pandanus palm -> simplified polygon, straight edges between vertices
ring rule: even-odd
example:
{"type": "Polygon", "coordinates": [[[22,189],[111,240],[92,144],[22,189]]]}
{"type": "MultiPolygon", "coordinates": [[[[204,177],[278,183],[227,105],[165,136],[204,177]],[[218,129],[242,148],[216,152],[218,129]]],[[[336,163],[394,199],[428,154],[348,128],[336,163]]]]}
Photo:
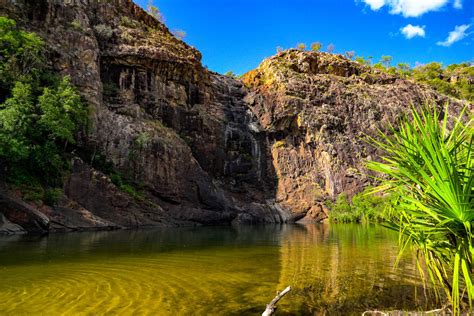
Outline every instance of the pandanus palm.
{"type": "Polygon", "coordinates": [[[381,161],[372,161],[368,163],[368,168],[384,175],[378,191],[394,191],[400,198],[389,214],[389,226],[400,231],[401,253],[410,244],[418,254],[418,267],[425,280],[431,281],[436,288],[443,288],[451,303],[455,314],[460,313],[460,303],[467,298],[471,312],[474,295],[473,279],[474,259],[473,241],[474,237],[474,127],[471,111],[465,109],[458,117],[450,118],[447,107],[442,115],[433,107],[425,106],[419,111],[413,108],[410,116],[404,116],[396,127],[390,126],[391,134],[380,133],[378,138],[372,138],[371,142],[381,149],[384,153],[381,161]]]}

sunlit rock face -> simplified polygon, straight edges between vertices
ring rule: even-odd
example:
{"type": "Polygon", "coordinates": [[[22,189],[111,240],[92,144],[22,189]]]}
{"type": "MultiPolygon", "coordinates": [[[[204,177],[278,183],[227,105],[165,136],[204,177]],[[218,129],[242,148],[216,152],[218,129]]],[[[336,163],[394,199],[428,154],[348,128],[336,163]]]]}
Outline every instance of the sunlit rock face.
{"type": "Polygon", "coordinates": [[[202,65],[200,52],[172,35],[166,27],[129,0],[100,1],[96,0],[54,1],[0,0],[0,14],[16,19],[20,26],[37,33],[46,41],[48,66],[65,76],[69,75],[91,109],[89,133],[81,135],[77,155],[72,164],[72,173],[65,181],[65,195],[58,208],[38,207],[54,224],[43,225],[42,230],[101,229],[136,226],[279,222],[295,221],[301,219],[316,221],[324,219],[328,214],[321,202],[342,192],[354,193],[361,190],[369,181],[362,166],[363,159],[378,154],[361,140],[364,133],[372,134],[378,128],[393,121],[413,103],[418,104],[432,99],[441,104],[447,100],[428,89],[397,78],[370,72],[362,66],[339,56],[290,50],[264,61],[260,67],[244,76],[243,82],[208,71],[202,65]],[[139,188],[142,193],[139,199],[115,187],[103,165],[108,163],[128,182],[139,188]]]}
{"type": "Polygon", "coordinates": [[[327,212],[321,202],[344,192],[350,196],[358,192],[371,183],[368,171],[364,167],[364,160],[375,158],[380,154],[366,142],[368,136],[375,136],[378,130],[387,131],[388,124],[393,124],[402,115],[410,110],[412,104],[418,106],[426,102],[434,102],[441,107],[447,102],[453,111],[459,111],[461,104],[438,94],[429,88],[372,69],[338,55],[314,52],[304,52],[295,49],[285,51],[263,61],[258,68],[244,75],[243,81],[252,91],[246,98],[250,108],[266,132],[272,157],[271,162],[278,178],[276,189],[276,202],[295,213],[309,214],[306,219],[322,219],[327,212]]]}

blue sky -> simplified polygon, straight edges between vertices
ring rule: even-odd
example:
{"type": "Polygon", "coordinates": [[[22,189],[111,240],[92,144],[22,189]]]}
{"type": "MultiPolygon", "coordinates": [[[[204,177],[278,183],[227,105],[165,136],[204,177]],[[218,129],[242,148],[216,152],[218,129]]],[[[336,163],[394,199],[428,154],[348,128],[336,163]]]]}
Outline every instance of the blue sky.
{"type": "MultiPolygon", "coordinates": [[[[425,63],[433,61],[441,62],[445,65],[474,59],[474,0],[154,0],[154,5],[160,9],[170,30],[179,29],[186,31],[186,42],[200,50],[203,55],[203,64],[215,71],[222,73],[232,69],[236,74],[241,74],[256,67],[265,58],[275,54],[277,45],[286,48],[294,47],[300,42],[310,43],[318,41],[322,43],[324,48],[332,42],[335,47],[335,52],[342,53],[353,50],[359,56],[373,56],[376,61],[383,55],[393,55],[393,63],[406,62],[413,66],[417,63],[425,63]]],[[[145,7],[149,0],[135,0],[140,5],[145,7]]]]}

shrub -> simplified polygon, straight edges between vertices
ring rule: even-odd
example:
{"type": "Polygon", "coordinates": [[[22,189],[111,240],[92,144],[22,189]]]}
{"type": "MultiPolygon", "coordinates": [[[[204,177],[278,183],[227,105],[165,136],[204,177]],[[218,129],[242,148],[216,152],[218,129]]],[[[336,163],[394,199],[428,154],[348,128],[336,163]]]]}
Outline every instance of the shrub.
{"type": "Polygon", "coordinates": [[[328,201],[327,205],[330,210],[329,217],[330,221],[347,223],[352,222],[364,223],[373,222],[380,222],[384,220],[384,213],[391,203],[393,199],[391,195],[380,196],[372,193],[372,188],[367,188],[362,192],[355,195],[350,202],[345,193],[340,194],[334,203],[328,201]]]}
{"type": "Polygon", "coordinates": [[[311,50],[314,51],[319,51],[321,49],[322,45],[320,42],[315,42],[311,44],[311,50]]]}
{"type": "Polygon", "coordinates": [[[155,6],[153,4],[153,0],[149,0],[147,7],[147,12],[157,20],[162,23],[164,22],[164,18],[162,14],[159,9],[155,6]]]}
{"type": "Polygon", "coordinates": [[[101,24],[94,26],[95,34],[96,32],[97,36],[104,40],[108,40],[108,39],[112,38],[112,37],[114,33],[113,29],[110,26],[102,24],[101,24]]]}
{"type": "Polygon", "coordinates": [[[392,60],[392,56],[382,56],[381,58],[381,62],[384,66],[388,68],[388,66],[389,68],[392,60]]]}
{"type": "Polygon", "coordinates": [[[84,29],[81,24],[80,21],[76,20],[71,21],[70,24],[69,23],[70,27],[76,31],[80,32],[84,32],[84,29]]]}
{"type": "Polygon", "coordinates": [[[237,77],[237,75],[231,70],[227,71],[225,74],[225,76],[230,77],[236,79],[237,77]]]}
{"type": "Polygon", "coordinates": [[[298,43],[297,45],[297,49],[302,50],[302,51],[306,50],[306,44],[304,43],[298,43]]]}
{"type": "Polygon", "coordinates": [[[119,188],[126,193],[138,201],[143,201],[145,198],[143,192],[140,192],[135,189],[132,185],[128,184],[122,184],[119,188]]]}
{"type": "Polygon", "coordinates": [[[419,112],[413,108],[410,117],[403,117],[398,127],[390,127],[393,136],[380,132],[378,139],[371,139],[372,143],[384,152],[381,162],[373,161],[368,164],[369,168],[386,176],[377,190],[397,193],[398,198],[396,207],[392,208],[389,218],[390,227],[400,232],[401,254],[409,243],[417,253],[418,267],[423,278],[430,281],[436,288],[440,287],[444,290],[452,305],[454,314],[459,314],[460,302],[465,298],[469,303],[471,311],[474,297],[474,289],[472,272],[474,268],[474,200],[473,196],[474,178],[474,121],[471,113],[466,110],[456,118],[448,118],[448,107],[441,115],[436,109],[436,104],[432,109],[426,106],[419,112]],[[452,122],[453,128],[449,128],[448,120],[452,122]]]}
{"type": "Polygon", "coordinates": [[[56,206],[59,200],[63,195],[63,190],[60,188],[49,188],[51,189],[47,189],[44,193],[44,197],[43,199],[45,203],[46,204],[50,206],[56,206]]]}
{"type": "Polygon", "coordinates": [[[135,20],[127,16],[121,16],[120,22],[121,26],[123,26],[129,28],[135,28],[139,27],[139,23],[135,20]]]}

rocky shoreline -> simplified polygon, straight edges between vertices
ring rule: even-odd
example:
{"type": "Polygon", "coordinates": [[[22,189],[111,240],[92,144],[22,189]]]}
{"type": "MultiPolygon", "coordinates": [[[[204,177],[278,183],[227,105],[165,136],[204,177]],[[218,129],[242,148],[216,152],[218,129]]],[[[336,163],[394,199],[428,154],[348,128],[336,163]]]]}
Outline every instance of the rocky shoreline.
{"type": "Polygon", "coordinates": [[[352,196],[371,183],[364,166],[364,160],[378,155],[376,151],[364,142],[364,135],[371,135],[409,110],[411,104],[420,105],[428,101],[443,105],[447,102],[454,111],[462,106],[461,102],[442,96],[428,87],[376,71],[339,55],[288,50],[264,60],[260,66],[239,80],[208,71],[200,62],[201,56],[198,51],[172,35],[164,25],[153,18],[130,0],[99,1],[95,0],[53,1],[0,0],[0,15],[15,19],[20,26],[41,36],[47,44],[49,66],[60,74],[69,76],[91,108],[89,134],[81,136],[76,156],[71,159],[72,171],[64,178],[64,193],[56,206],[26,202],[18,189],[7,187],[0,193],[0,232],[9,233],[112,229],[127,227],[202,225],[241,223],[277,223],[301,221],[320,221],[328,217],[324,201],[344,192],[352,196]],[[112,165],[115,172],[140,189],[143,196],[139,199],[122,190],[96,162],[97,156],[112,165]]]}

